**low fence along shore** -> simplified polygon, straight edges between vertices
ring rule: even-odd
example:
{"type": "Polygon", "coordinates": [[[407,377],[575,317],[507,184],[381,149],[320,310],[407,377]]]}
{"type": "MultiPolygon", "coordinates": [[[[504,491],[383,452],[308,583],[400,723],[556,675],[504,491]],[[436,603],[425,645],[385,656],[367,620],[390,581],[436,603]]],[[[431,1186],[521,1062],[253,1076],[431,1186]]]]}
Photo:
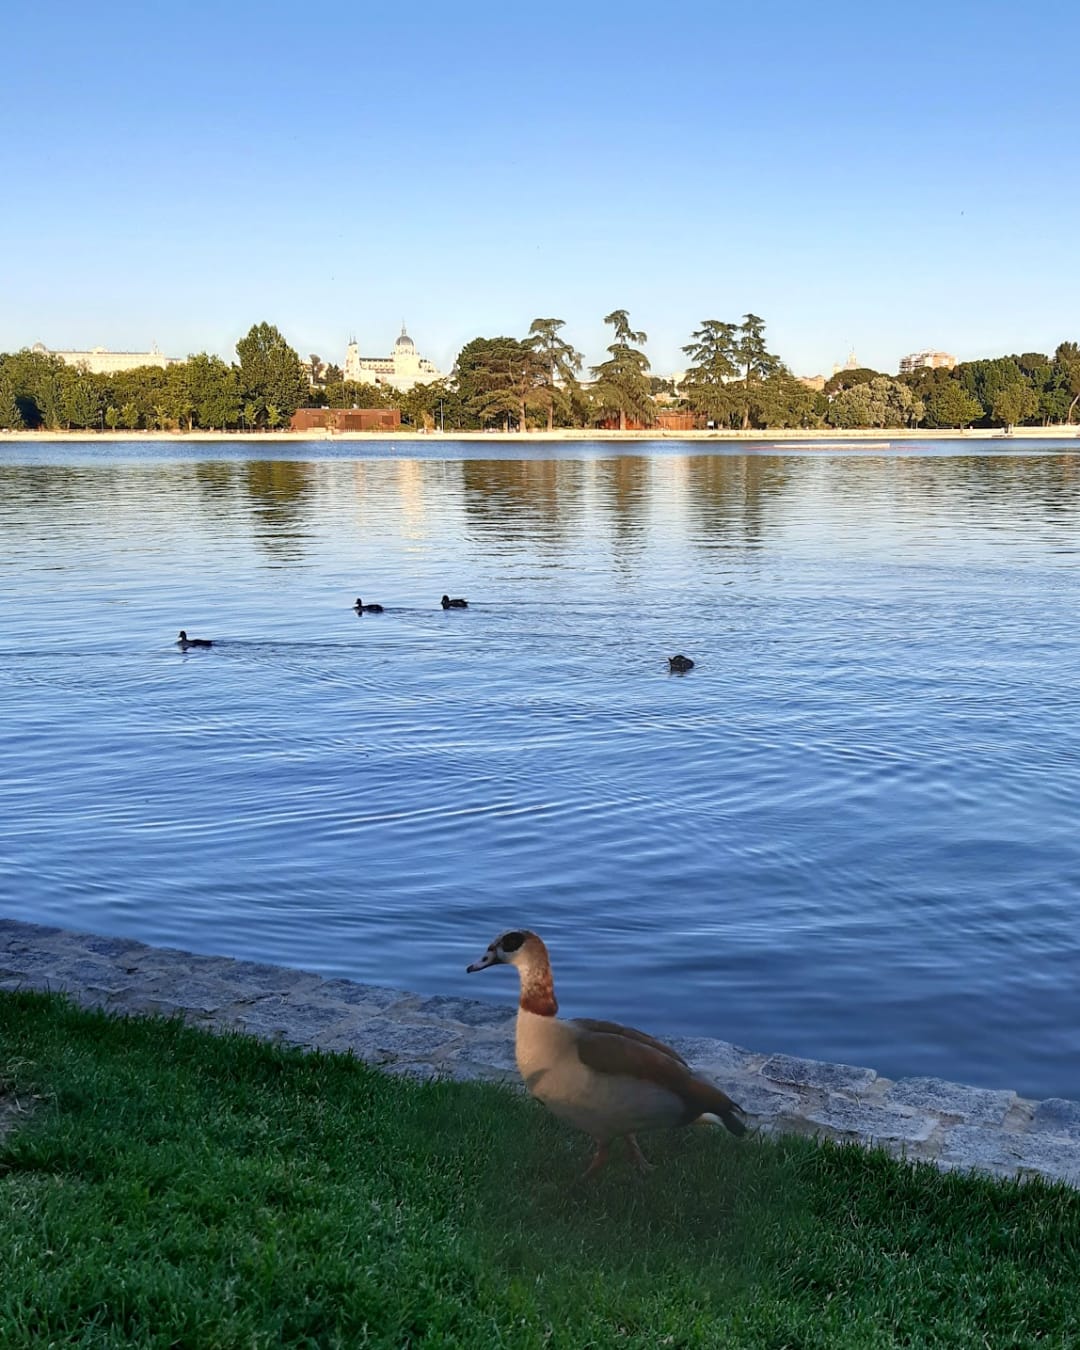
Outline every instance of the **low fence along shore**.
{"type": "MultiPolygon", "coordinates": [[[[96,936],[0,918],[0,989],[60,992],[79,1005],[118,1014],[175,1016],[210,1031],[235,1031],[308,1049],[350,1053],[391,1073],[518,1083],[513,1050],[515,1008],[447,996],[426,996],[272,965],[156,947],[125,938],[96,936]]],[[[1002,1177],[1040,1177],[1080,1187],[1080,1101],[1056,1098],[1033,1102],[1007,1090],[991,1090],[920,1077],[890,1080],[867,1068],[751,1051],[714,1038],[673,1038],[672,1045],[738,1102],[761,1133],[795,1133],[882,1147],[895,1156],[930,1162],[942,1169],[974,1170],[1002,1177]]]]}

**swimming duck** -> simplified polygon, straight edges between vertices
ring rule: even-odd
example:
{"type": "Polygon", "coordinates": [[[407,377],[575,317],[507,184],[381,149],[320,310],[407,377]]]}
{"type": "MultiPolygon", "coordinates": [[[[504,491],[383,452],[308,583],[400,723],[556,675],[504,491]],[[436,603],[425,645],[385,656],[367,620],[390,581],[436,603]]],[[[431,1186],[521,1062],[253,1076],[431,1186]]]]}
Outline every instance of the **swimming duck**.
{"type": "Polygon", "coordinates": [[[182,649],[193,648],[210,648],[214,643],[210,640],[197,638],[193,639],[189,639],[185,630],[180,630],[177,643],[182,649]]]}
{"type": "Polygon", "coordinates": [[[640,1031],[611,1022],[589,1019],[559,1020],[547,947],[536,933],[522,929],[502,933],[466,971],[475,972],[500,963],[516,966],[519,975],[520,995],[515,1044],[517,1066],[528,1091],[556,1115],[591,1135],[597,1146],[583,1179],[605,1166],[613,1139],[625,1137],[632,1161],[642,1173],[651,1169],[634,1136],[640,1130],[687,1125],[702,1118],[721,1122],[736,1136],[747,1132],[741,1109],[720,1089],[696,1074],[674,1049],[640,1031]]]}
{"type": "Polygon", "coordinates": [[[358,596],[353,607],[358,613],[380,613],[384,612],[384,607],[379,603],[364,604],[358,596]]]}
{"type": "Polygon", "coordinates": [[[669,666],[669,671],[677,673],[684,673],[694,668],[695,662],[681,653],[668,658],[669,666]]]}
{"type": "Polygon", "coordinates": [[[468,603],[466,599],[460,598],[451,598],[445,594],[441,597],[441,605],[443,609],[456,608],[464,609],[468,607],[468,603]]]}

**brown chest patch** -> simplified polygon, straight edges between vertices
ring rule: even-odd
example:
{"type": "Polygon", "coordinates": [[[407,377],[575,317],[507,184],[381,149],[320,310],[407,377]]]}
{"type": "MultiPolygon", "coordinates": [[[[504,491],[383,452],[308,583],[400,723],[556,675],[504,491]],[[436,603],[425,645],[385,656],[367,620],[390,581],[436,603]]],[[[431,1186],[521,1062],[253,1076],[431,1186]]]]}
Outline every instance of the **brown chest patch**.
{"type": "Polygon", "coordinates": [[[534,974],[522,982],[519,1005],[522,1010],[541,1016],[556,1016],[558,1008],[549,971],[542,974],[534,974]]]}

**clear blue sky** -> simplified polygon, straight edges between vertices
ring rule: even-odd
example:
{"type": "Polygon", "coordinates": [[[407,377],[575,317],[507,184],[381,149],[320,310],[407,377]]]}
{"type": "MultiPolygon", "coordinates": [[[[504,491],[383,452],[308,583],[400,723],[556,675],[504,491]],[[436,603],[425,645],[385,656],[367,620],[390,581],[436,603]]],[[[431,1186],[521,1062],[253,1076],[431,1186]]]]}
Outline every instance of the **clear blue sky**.
{"type": "Polygon", "coordinates": [[[893,371],[905,351],[940,346],[966,359],[1080,339],[1080,100],[1077,96],[1080,10],[1071,0],[1047,0],[1032,11],[1001,0],[942,0],[936,7],[849,3],[564,3],[351,3],[306,7],[274,0],[179,4],[8,0],[0,107],[5,124],[0,242],[0,351],[32,344],[232,353],[236,339],[256,320],[275,322],[299,351],[339,360],[353,330],[366,354],[388,350],[403,316],[422,353],[446,368],[464,341],[478,335],[523,334],[536,315],[567,320],[566,335],[595,362],[606,342],[603,314],[626,307],[660,374],[685,364],[678,350],[701,318],[736,319],[749,308],[766,319],[771,346],[799,373],[826,372],[854,346],[862,363],[893,371]]]}

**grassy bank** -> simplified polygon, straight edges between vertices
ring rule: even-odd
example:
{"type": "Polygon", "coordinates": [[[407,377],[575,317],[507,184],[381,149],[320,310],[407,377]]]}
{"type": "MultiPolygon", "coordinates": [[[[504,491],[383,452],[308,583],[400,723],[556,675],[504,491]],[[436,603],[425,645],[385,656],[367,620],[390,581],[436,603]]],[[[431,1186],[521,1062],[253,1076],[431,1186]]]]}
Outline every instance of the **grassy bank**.
{"type": "Polygon", "coordinates": [[[589,1153],[587,1143],[506,1089],[446,1083],[419,1084],[380,1075],[349,1059],[279,1051],[246,1039],[208,1037],[174,1023],[112,1020],[42,995],[0,994],[0,1182],[0,1344],[7,1350],[48,1345],[197,1347],[334,1346],[682,1347],[1073,1346],[1080,1343],[1080,1195],[1063,1187],[1007,1185],[905,1167],[879,1155],[800,1142],[738,1142],[704,1128],[648,1141],[659,1170],[641,1182],[620,1158],[591,1186],[567,1191],[589,1153]]]}

